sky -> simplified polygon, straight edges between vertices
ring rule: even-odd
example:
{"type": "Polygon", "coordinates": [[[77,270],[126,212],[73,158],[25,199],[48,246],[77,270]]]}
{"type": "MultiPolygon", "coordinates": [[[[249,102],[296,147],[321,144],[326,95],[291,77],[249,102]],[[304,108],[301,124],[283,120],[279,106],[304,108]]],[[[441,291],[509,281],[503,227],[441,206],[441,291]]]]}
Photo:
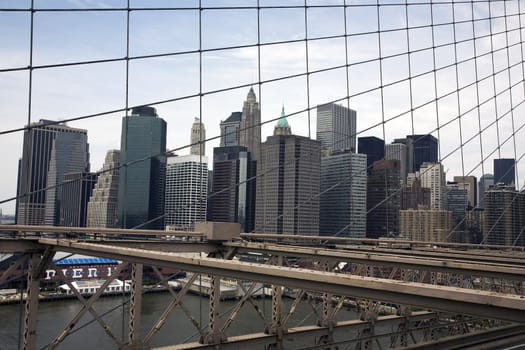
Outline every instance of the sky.
{"type": "MultiPolygon", "coordinates": [[[[342,5],[344,0],[310,0],[305,22],[305,13],[303,0],[260,0],[261,12],[249,7],[258,5],[256,0],[203,0],[200,16],[202,31],[199,36],[199,0],[177,1],[131,0],[129,43],[129,77],[127,81],[125,60],[54,68],[56,64],[125,58],[127,11],[44,11],[48,9],[124,8],[127,0],[36,0],[33,24],[32,87],[29,95],[29,73],[27,69],[5,71],[30,66],[31,13],[27,11],[4,11],[9,8],[28,9],[30,1],[0,1],[0,63],[0,132],[22,127],[28,123],[28,101],[31,101],[31,123],[42,119],[60,120],[125,108],[127,85],[130,107],[170,100],[153,106],[168,125],[167,146],[181,155],[189,153],[190,129],[195,117],[202,117],[208,139],[220,135],[219,123],[235,111],[240,111],[249,89],[252,85],[260,102],[263,122],[278,118],[283,104],[293,133],[315,138],[316,105],[336,100],[357,111],[358,136],[377,136],[389,142],[406,135],[431,133],[440,139],[440,155],[449,180],[455,175],[492,173],[492,158],[520,158],[524,155],[525,115],[523,108],[524,90],[520,21],[525,21],[518,11],[525,8],[525,2],[486,2],[429,5],[428,0],[408,1],[411,5],[406,8],[403,1],[380,1],[387,6],[375,7],[376,1],[347,1],[346,18],[342,7],[315,7],[319,5],[342,5]],[[177,6],[176,10],[161,9],[168,6],[177,6]],[[263,8],[285,5],[289,8],[263,8]],[[199,46],[204,50],[200,59],[199,46]],[[490,15],[494,20],[482,20],[490,15]]],[[[121,121],[124,111],[79,121],[68,122],[69,126],[88,129],[92,171],[100,170],[106,151],[120,148],[121,121]]],[[[0,134],[0,147],[3,157],[0,179],[0,201],[16,196],[17,162],[21,156],[23,132],[0,134]]],[[[522,159],[517,163],[519,187],[525,183],[525,167],[522,159]]],[[[271,135],[275,122],[271,121],[262,127],[262,140],[271,135]]],[[[14,201],[0,204],[3,213],[14,213],[14,201]]],[[[218,139],[206,144],[206,153],[210,157],[218,139]]]]}

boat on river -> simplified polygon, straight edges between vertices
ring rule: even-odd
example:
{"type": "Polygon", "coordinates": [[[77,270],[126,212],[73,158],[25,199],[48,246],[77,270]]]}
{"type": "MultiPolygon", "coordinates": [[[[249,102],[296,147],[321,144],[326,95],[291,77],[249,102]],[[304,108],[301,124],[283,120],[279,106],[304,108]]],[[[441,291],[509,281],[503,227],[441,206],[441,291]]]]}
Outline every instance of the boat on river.
{"type": "MultiPolygon", "coordinates": [[[[106,281],[102,279],[89,279],[85,280],[72,281],[71,284],[78,290],[80,294],[85,295],[91,295],[96,293],[102,286],[106,281]]],[[[127,280],[123,281],[118,279],[115,279],[106,287],[102,294],[116,294],[129,293],[131,288],[131,281],[127,280]]],[[[58,287],[58,293],[69,295],[73,295],[74,293],[71,289],[68,284],[63,284],[58,287]]]]}

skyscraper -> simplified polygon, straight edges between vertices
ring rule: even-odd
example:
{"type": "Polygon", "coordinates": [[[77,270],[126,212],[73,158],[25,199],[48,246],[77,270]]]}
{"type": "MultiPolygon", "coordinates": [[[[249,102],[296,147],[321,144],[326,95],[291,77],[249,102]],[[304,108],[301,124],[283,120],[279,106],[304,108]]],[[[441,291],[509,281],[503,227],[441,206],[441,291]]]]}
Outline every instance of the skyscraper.
{"type": "Polygon", "coordinates": [[[507,186],[503,184],[497,184],[485,192],[485,216],[483,228],[483,241],[488,244],[506,245],[510,246],[512,245],[525,246],[525,191],[516,191],[515,186],[507,186]]]}
{"type": "Polygon", "coordinates": [[[320,165],[321,151],[320,142],[301,136],[292,135],[286,118],[281,118],[275,128],[273,136],[268,137],[266,142],[261,145],[261,156],[257,163],[256,206],[256,213],[255,232],[261,232],[315,235],[319,234],[319,202],[320,180],[320,165]]]}
{"type": "Polygon", "coordinates": [[[167,228],[169,227],[180,230],[192,230],[195,222],[206,220],[207,197],[208,187],[208,173],[207,158],[197,155],[188,155],[186,156],[171,156],[167,158],[166,175],[165,214],[165,224],[167,228]]]}
{"type": "Polygon", "coordinates": [[[429,134],[425,134],[421,135],[407,135],[405,139],[398,139],[394,140],[394,143],[404,143],[407,147],[407,152],[408,172],[414,172],[418,171],[424,162],[437,163],[438,161],[438,140],[433,136],[429,134]]]}
{"type": "Polygon", "coordinates": [[[345,237],[366,237],[366,155],[353,153],[348,150],[346,151],[334,152],[330,155],[322,157],[321,162],[321,186],[320,207],[320,234],[330,236],[335,235],[345,237]]]}
{"type": "Polygon", "coordinates": [[[352,152],[356,152],[356,111],[333,103],[321,105],[317,105],[317,131],[316,136],[317,140],[321,142],[321,146],[323,150],[325,149],[334,151],[339,150],[349,150],[352,152]]]}
{"type": "Polygon", "coordinates": [[[450,211],[442,209],[427,209],[422,208],[418,209],[400,210],[400,233],[409,240],[416,240],[426,242],[446,242],[448,236],[452,231],[454,227],[454,221],[452,213],[450,211]]]}
{"type": "Polygon", "coordinates": [[[118,198],[120,150],[109,150],[106,154],[104,163],[88,203],[87,216],[87,227],[117,228],[117,210],[118,198]]]}
{"type": "Polygon", "coordinates": [[[60,218],[59,220],[60,226],[77,227],[86,227],[88,202],[92,193],[92,191],[97,181],[97,173],[87,173],[79,172],[77,173],[69,173],[64,175],[64,183],[60,202],[61,202],[60,218]]]}
{"type": "MultiPolygon", "coordinates": [[[[407,178],[407,184],[402,185],[401,202],[401,210],[413,209],[417,209],[421,207],[430,208],[430,188],[422,187],[420,179],[414,176],[411,176],[410,181],[407,178]]],[[[408,175],[415,175],[413,172],[408,175]]]]}
{"type": "Polygon", "coordinates": [[[232,112],[230,116],[225,120],[220,122],[221,135],[220,142],[220,147],[235,146],[239,146],[240,130],[239,132],[241,126],[242,112],[232,112]]]}
{"type": "Polygon", "coordinates": [[[508,186],[515,186],[515,162],[514,158],[504,158],[500,159],[494,159],[494,184],[502,183],[508,186]]]}
{"type": "Polygon", "coordinates": [[[253,89],[251,87],[243,106],[239,135],[239,145],[247,148],[248,151],[251,152],[253,160],[258,160],[261,152],[261,122],[260,107],[253,89]]]}
{"type": "Polygon", "coordinates": [[[366,232],[368,238],[375,238],[399,235],[399,212],[401,204],[400,162],[397,160],[380,160],[373,163],[373,167],[367,181],[367,197],[366,206],[367,210],[366,221],[366,232]]]}
{"type": "Polygon", "coordinates": [[[478,188],[479,189],[478,194],[479,198],[478,199],[479,207],[484,208],[484,203],[485,193],[493,184],[494,186],[494,176],[491,174],[483,174],[480,178],[478,188]]]}
{"type": "Polygon", "coordinates": [[[430,209],[447,209],[446,196],[446,179],[442,164],[440,163],[434,163],[426,162],[421,165],[419,172],[419,177],[421,181],[421,186],[430,189],[430,209]]]}
{"type": "Polygon", "coordinates": [[[395,142],[390,144],[385,145],[385,159],[390,160],[399,160],[400,164],[400,178],[402,182],[406,183],[408,171],[407,146],[403,143],[397,143],[395,142]]]}
{"type": "Polygon", "coordinates": [[[44,120],[38,122],[32,123],[24,133],[23,153],[19,169],[19,186],[18,193],[20,197],[17,206],[17,224],[42,225],[58,225],[60,216],[60,200],[62,192],[62,184],[65,173],[74,172],[89,172],[89,149],[87,141],[87,130],[77,129],[58,124],[48,125],[54,121],[44,120]]]}
{"type": "Polygon", "coordinates": [[[367,155],[367,175],[370,175],[372,171],[372,166],[375,161],[383,160],[385,157],[385,143],[382,139],[372,136],[367,137],[358,137],[358,153],[367,155]]]}
{"type": "Polygon", "coordinates": [[[128,228],[139,227],[153,229],[163,229],[164,199],[166,159],[165,155],[166,149],[166,122],[157,116],[155,108],[144,106],[133,109],[131,115],[123,117],[120,160],[121,168],[119,182],[118,217],[121,228],[128,228]]]}
{"type": "Polygon", "coordinates": [[[204,124],[200,122],[199,118],[195,118],[191,130],[191,134],[190,141],[192,145],[190,149],[190,155],[200,155],[205,156],[205,147],[206,133],[205,129],[204,124]]]}
{"type": "Polygon", "coordinates": [[[460,224],[459,228],[464,229],[465,225],[465,221],[466,213],[468,209],[469,205],[469,194],[467,189],[461,184],[454,182],[447,182],[446,189],[447,187],[447,209],[452,212],[455,220],[455,224],[460,224]]]}
{"type": "Polygon", "coordinates": [[[478,194],[477,180],[475,176],[454,176],[453,180],[458,184],[458,188],[466,190],[468,194],[468,205],[471,207],[477,207],[477,192],[478,194]]]}
{"type": "Polygon", "coordinates": [[[231,146],[227,147],[220,147],[214,148],[214,154],[213,189],[209,203],[211,221],[228,222],[238,222],[241,226],[241,232],[251,232],[254,228],[255,221],[256,161],[251,159],[251,153],[247,151],[246,147],[238,146],[231,146]]]}

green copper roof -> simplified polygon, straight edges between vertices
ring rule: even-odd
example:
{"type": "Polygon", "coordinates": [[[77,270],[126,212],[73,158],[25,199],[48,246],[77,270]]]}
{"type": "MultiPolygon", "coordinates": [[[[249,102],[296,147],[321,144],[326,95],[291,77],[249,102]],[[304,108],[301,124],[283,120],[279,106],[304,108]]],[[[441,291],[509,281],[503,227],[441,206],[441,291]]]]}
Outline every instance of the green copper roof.
{"type": "Polygon", "coordinates": [[[281,116],[276,125],[276,127],[281,128],[288,128],[290,127],[285,115],[284,104],[282,107],[281,116]]]}

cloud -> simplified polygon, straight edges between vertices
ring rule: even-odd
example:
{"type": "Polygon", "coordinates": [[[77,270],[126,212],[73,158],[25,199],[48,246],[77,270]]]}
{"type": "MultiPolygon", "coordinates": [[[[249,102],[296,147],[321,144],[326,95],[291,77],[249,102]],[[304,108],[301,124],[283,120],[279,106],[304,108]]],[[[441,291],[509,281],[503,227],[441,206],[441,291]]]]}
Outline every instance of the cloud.
{"type": "MultiPolygon", "coordinates": [[[[506,30],[505,21],[476,21],[472,33],[472,24],[456,26],[456,37],[468,41],[454,46],[454,26],[448,25],[430,26],[430,4],[409,5],[408,26],[428,26],[406,31],[406,15],[404,6],[380,7],[381,28],[393,30],[381,34],[381,56],[401,55],[379,61],[379,37],[377,33],[377,8],[373,6],[347,8],[347,29],[351,37],[309,41],[308,46],[308,67],[310,72],[344,65],[348,58],[348,88],[345,68],[306,75],[306,46],[304,42],[278,44],[283,40],[300,40],[305,37],[304,9],[262,9],[259,13],[261,33],[260,72],[262,81],[278,79],[258,86],[259,70],[259,48],[253,47],[202,52],[202,89],[204,93],[244,84],[253,85],[261,104],[263,122],[278,117],[283,103],[287,113],[298,114],[288,118],[294,133],[315,136],[315,109],[308,113],[296,113],[321,103],[345,97],[349,88],[350,107],[357,110],[359,136],[377,135],[390,141],[414,132],[439,134],[442,156],[454,152],[446,161],[450,176],[474,169],[474,175],[480,176],[481,147],[485,157],[501,143],[524,123],[523,106],[516,107],[523,98],[523,74],[520,47],[506,49],[507,35],[479,38],[484,35],[506,30]],[[459,106],[455,67],[441,69],[457,61],[478,57],[458,66],[459,106]],[[474,136],[474,140],[464,145],[462,161],[458,147],[474,136]],[[492,101],[494,85],[501,95],[492,101]],[[437,45],[445,46],[432,50],[432,33],[437,45]],[[511,93],[503,93],[511,84],[516,84],[511,93]],[[493,63],[496,71],[504,70],[492,79],[493,63]],[[487,103],[467,113],[478,104],[478,99],[487,103]],[[509,78],[507,70],[509,62],[514,66],[509,78]],[[486,76],[477,86],[465,87],[486,76]],[[480,124],[488,129],[478,136],[480,124]],[[486,55],[492,48],[505,50],[486,55]],[[516,109],[504,116],[512,104],[516,109]],[[438,70],[434,76],[434,60],[438,70]],[[413,53],[406,55],[408,46],[413,53]]],[[[130,60],[129,68],[129,106],[176,98],[181,100],[157,105],[158,114],[168,122],[168,148],[179,148],[189,143],[189,133],[193,119],[202,112],[208,138],[219,135],[219,123],[233,111],[240,111],[249,87],[186,98],[200,93],[200,57],[198,52],[171,56],[130,60]]],[[[126,64],[122,62],[34,70],[32,96],[33,120],[40,118],[60,119],[121,108],[125,106],[126,64]]],[[[121,58],[125,56],[126,12],[36,13],[35,64],[50,64],[94,59],[121,58]]],[[[199,49],[198,10],[178,11],[131,11],[130,46],[132,56],[190,51],[199,49]]],[[[203,44],[205,48],[257,44],[257,10],[222,10],[204,10],[203,44]]],[[[3,110],[2,131],[27,124],[28,71],[0,73],[0,104],[3,110]]],[[[93,169],[100,168],[107,149],[119,147],[122,112],[70,124],[88,129],[93,169]]],[[[17,33],[0,39],[7,54],[0,56],[0,68],[26,66],[28,62],[28,14],[23,13],[0,22],[0,29],[17,33]]],[[[308,36],[344,35],[344,14],[341,8],[325,9],[309,8],[308,36]]],[[[14,150],[5,157],[6,167],[0,183],[0,198],[7,198],[16,192],[16,162],[21,153],[22,132],[0,137],[0,148],[14,150]]],[[[472,16],[472,8],[459,4],[433,4],[434,24],[444,24],[455,20],[469,20],[472,16]]],[[[123,1],[51,1],[45,6],[104,7],[122,6],[123,1]]],[[[501,4],[474,3],[474,18],[487,17],[489,5],[493,16],[504,14],[501,4]]],[[[520,157],[524,150],[522,145],[511,138],[500,150],[502,157],[520,157]]],[[[508,16],[509,44],[519,42],[518,20],[508,16]]],[[[132,1],[133,6],[170,6],[166,1],[148,2],[132,1]]],[[[491,172],[495,152],[484,164],[485,172],[491,172]]],[[[263,139],[273,131],[273,123],[263,126],[263,139]]],[[[233,2],[213,1],[204,6],[225,6],[233,2]]],[[[208,156],[219,141],[212,141],[206,146],[208,156]]],[[[518,166],[521,180],[525,179],[525,170],[522,161],[518,166]]],[[[280,5],[279,1],[261,1],[261,6],[280,5]]],[[[186,1],[179,6],[195,6],[196,2],[186,1]]],[[[13,211],[14,204],[3,208],[5,213],[13,211]]],[[[517,10],[509,3],[508,14],[517,10]]],[[[522,128],[516,136],[525,136],[522,128]]]]}

